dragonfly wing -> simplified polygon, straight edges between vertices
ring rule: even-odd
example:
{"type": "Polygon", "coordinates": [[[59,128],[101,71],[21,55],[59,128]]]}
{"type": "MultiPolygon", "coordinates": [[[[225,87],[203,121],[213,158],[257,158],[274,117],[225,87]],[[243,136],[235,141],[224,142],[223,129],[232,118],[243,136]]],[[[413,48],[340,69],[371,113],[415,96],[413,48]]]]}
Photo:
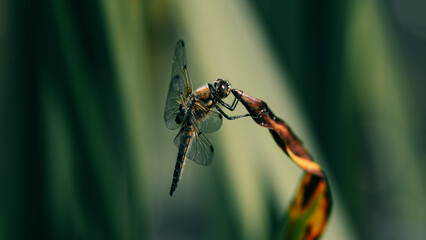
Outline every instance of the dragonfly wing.
{"type": "Polygon", "coordinates": [[[201,101],[197,99],[194,105],[194,109],[192,109],[191,116],[192,123],[196,126],[197,130],[203,133],[209,133],[217,131],[221,126],[222,124],[222,115],[219,113],[213,111],[208,107],[201,101]],[[200,117],[200,113],[202,113],[201,115],[200,117]]]}
{"type": "Polygon", "coordinates": [[[176,45],[172,66],[172,74],[167,97],[165,110],[164,114],[164,118],[166,126],[170,129],[174,129],[178,128],[180,124],[176,123],[176,115],[179,113],[181,104],[183,104],[189,95],[192,91],[192,84],[187,67],[186,55],[185,50],[184,42],[181,40],[179,40],[176,45]]]}
{"type": "Polygon", "coordinates": [[[205,117],[200,120],[199,119],[198,127],[201,132],[208,133],[214,132],[218,130],[221,127],[222,123],[222,115],[216,112],[210,111],[205,117]]]}
{"type": "Polygon", "coordinates": [[[185,158],[189,159],[199,164],[204,165],[210,165],[212,161],[213,157],[214,149],[212,145],[209,141],[203,134],[196,131],[183,128],[178,134],[174,140],[175,143],[178,147],[180,153],[185,154],[185,158]]]}

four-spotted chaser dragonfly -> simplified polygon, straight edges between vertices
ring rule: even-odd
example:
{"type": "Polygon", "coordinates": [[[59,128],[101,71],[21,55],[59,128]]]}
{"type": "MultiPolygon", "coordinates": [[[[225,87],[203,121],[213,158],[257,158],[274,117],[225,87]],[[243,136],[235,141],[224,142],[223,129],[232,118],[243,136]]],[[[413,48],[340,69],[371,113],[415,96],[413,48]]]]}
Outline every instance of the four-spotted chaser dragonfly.
{"type": "Polygon", "coordinates": [[[218,78],[213,84],[206,84],[192,92],[192,84],[187,67],[185,48],[184,42],[179,40],[176,46],[172,66],[172,75],[169,87],[164,116],[166,127],[172,130],[176,129],[180,126],[181,128],[174,141],[179,150],[173,176],[171,187],[169,194],[172,196],[177,187],[178,182],[180,178],[182,167],[185,159],[189,159],[201,165],[211,165],[214,150],[212,145],[204,135],[203,133],[209,133],[217,131],[221,127],[222,121],[222,115],[226,118],[231,120],[247,116],[250,114],[231,117],[224,113],[217,103],[232,111],[233,111],[238,103],[238,98],[235,98],[231,106],[221,100],[228,96],[232,87],[229,82],[218,78]]]}

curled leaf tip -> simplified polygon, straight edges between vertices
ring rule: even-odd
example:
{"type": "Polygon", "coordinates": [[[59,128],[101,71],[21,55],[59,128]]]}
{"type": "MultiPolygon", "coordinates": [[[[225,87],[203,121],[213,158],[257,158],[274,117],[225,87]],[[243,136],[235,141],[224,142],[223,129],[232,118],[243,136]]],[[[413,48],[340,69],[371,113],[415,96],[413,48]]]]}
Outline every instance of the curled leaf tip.
{"type": "Polygon", "coordinates": [[[289,209],[289,222],[283,239],[318,239],[324,231],[331,210],[332,200],[330,188],[320,165],[313,160],[306,150],[301,142],[285,122],[273,114],[265,102],[261,100],[246,94],[237,89],[232,89],[233,94],[245,107],[254,121],[261,126],[268,128],[272,136],[279,147],[300,167],[306,172],[299,187],[299,189],[289,209]]]}

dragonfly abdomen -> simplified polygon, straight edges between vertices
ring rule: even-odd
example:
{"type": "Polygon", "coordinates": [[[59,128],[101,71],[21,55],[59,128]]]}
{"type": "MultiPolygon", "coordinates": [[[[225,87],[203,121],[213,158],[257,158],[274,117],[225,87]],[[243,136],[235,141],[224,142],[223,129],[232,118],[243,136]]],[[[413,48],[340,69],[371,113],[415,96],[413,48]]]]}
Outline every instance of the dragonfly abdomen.
{"type": "Polygon", "coordinates": [[[181,143],[180,145],[176,163],[175,165],[175,169],[174,169],[172,182],[171,187],[169,194],[171,196],[172,196],[177,187],[178,182],[179,182],[184,163],[185,157],[186,152],[189,145],[190,138],[189,136],[185,136],[185,137],[181,139],[181,143]]]}

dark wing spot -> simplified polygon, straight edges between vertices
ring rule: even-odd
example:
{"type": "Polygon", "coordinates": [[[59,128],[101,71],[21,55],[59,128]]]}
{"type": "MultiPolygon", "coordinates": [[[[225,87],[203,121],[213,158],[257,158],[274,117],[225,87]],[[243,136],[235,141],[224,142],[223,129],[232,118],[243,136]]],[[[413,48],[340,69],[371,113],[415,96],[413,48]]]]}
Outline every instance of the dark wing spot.
{"type": "Polygon", "coordinates": [[[222,119],[222,115],[220,114],[219,113],[219,118],[222,119]]]}
{"type": "Polygon", "coordinates": [[[214,149],[212,145],[210,147],[211,152],[214,152],[214,149]]]}
{"type": "Polygon", "coordinates": [[[180,40],[182,46],[184,47],[185,45],[183,40],[180,40]]]}
{"type": "Polygon", "coordinates": [[[185,112],[181,110],[181,107],[177,115],[176,116],[175,121],[177,124],[181,124],[185,116],[185,112]]]}

